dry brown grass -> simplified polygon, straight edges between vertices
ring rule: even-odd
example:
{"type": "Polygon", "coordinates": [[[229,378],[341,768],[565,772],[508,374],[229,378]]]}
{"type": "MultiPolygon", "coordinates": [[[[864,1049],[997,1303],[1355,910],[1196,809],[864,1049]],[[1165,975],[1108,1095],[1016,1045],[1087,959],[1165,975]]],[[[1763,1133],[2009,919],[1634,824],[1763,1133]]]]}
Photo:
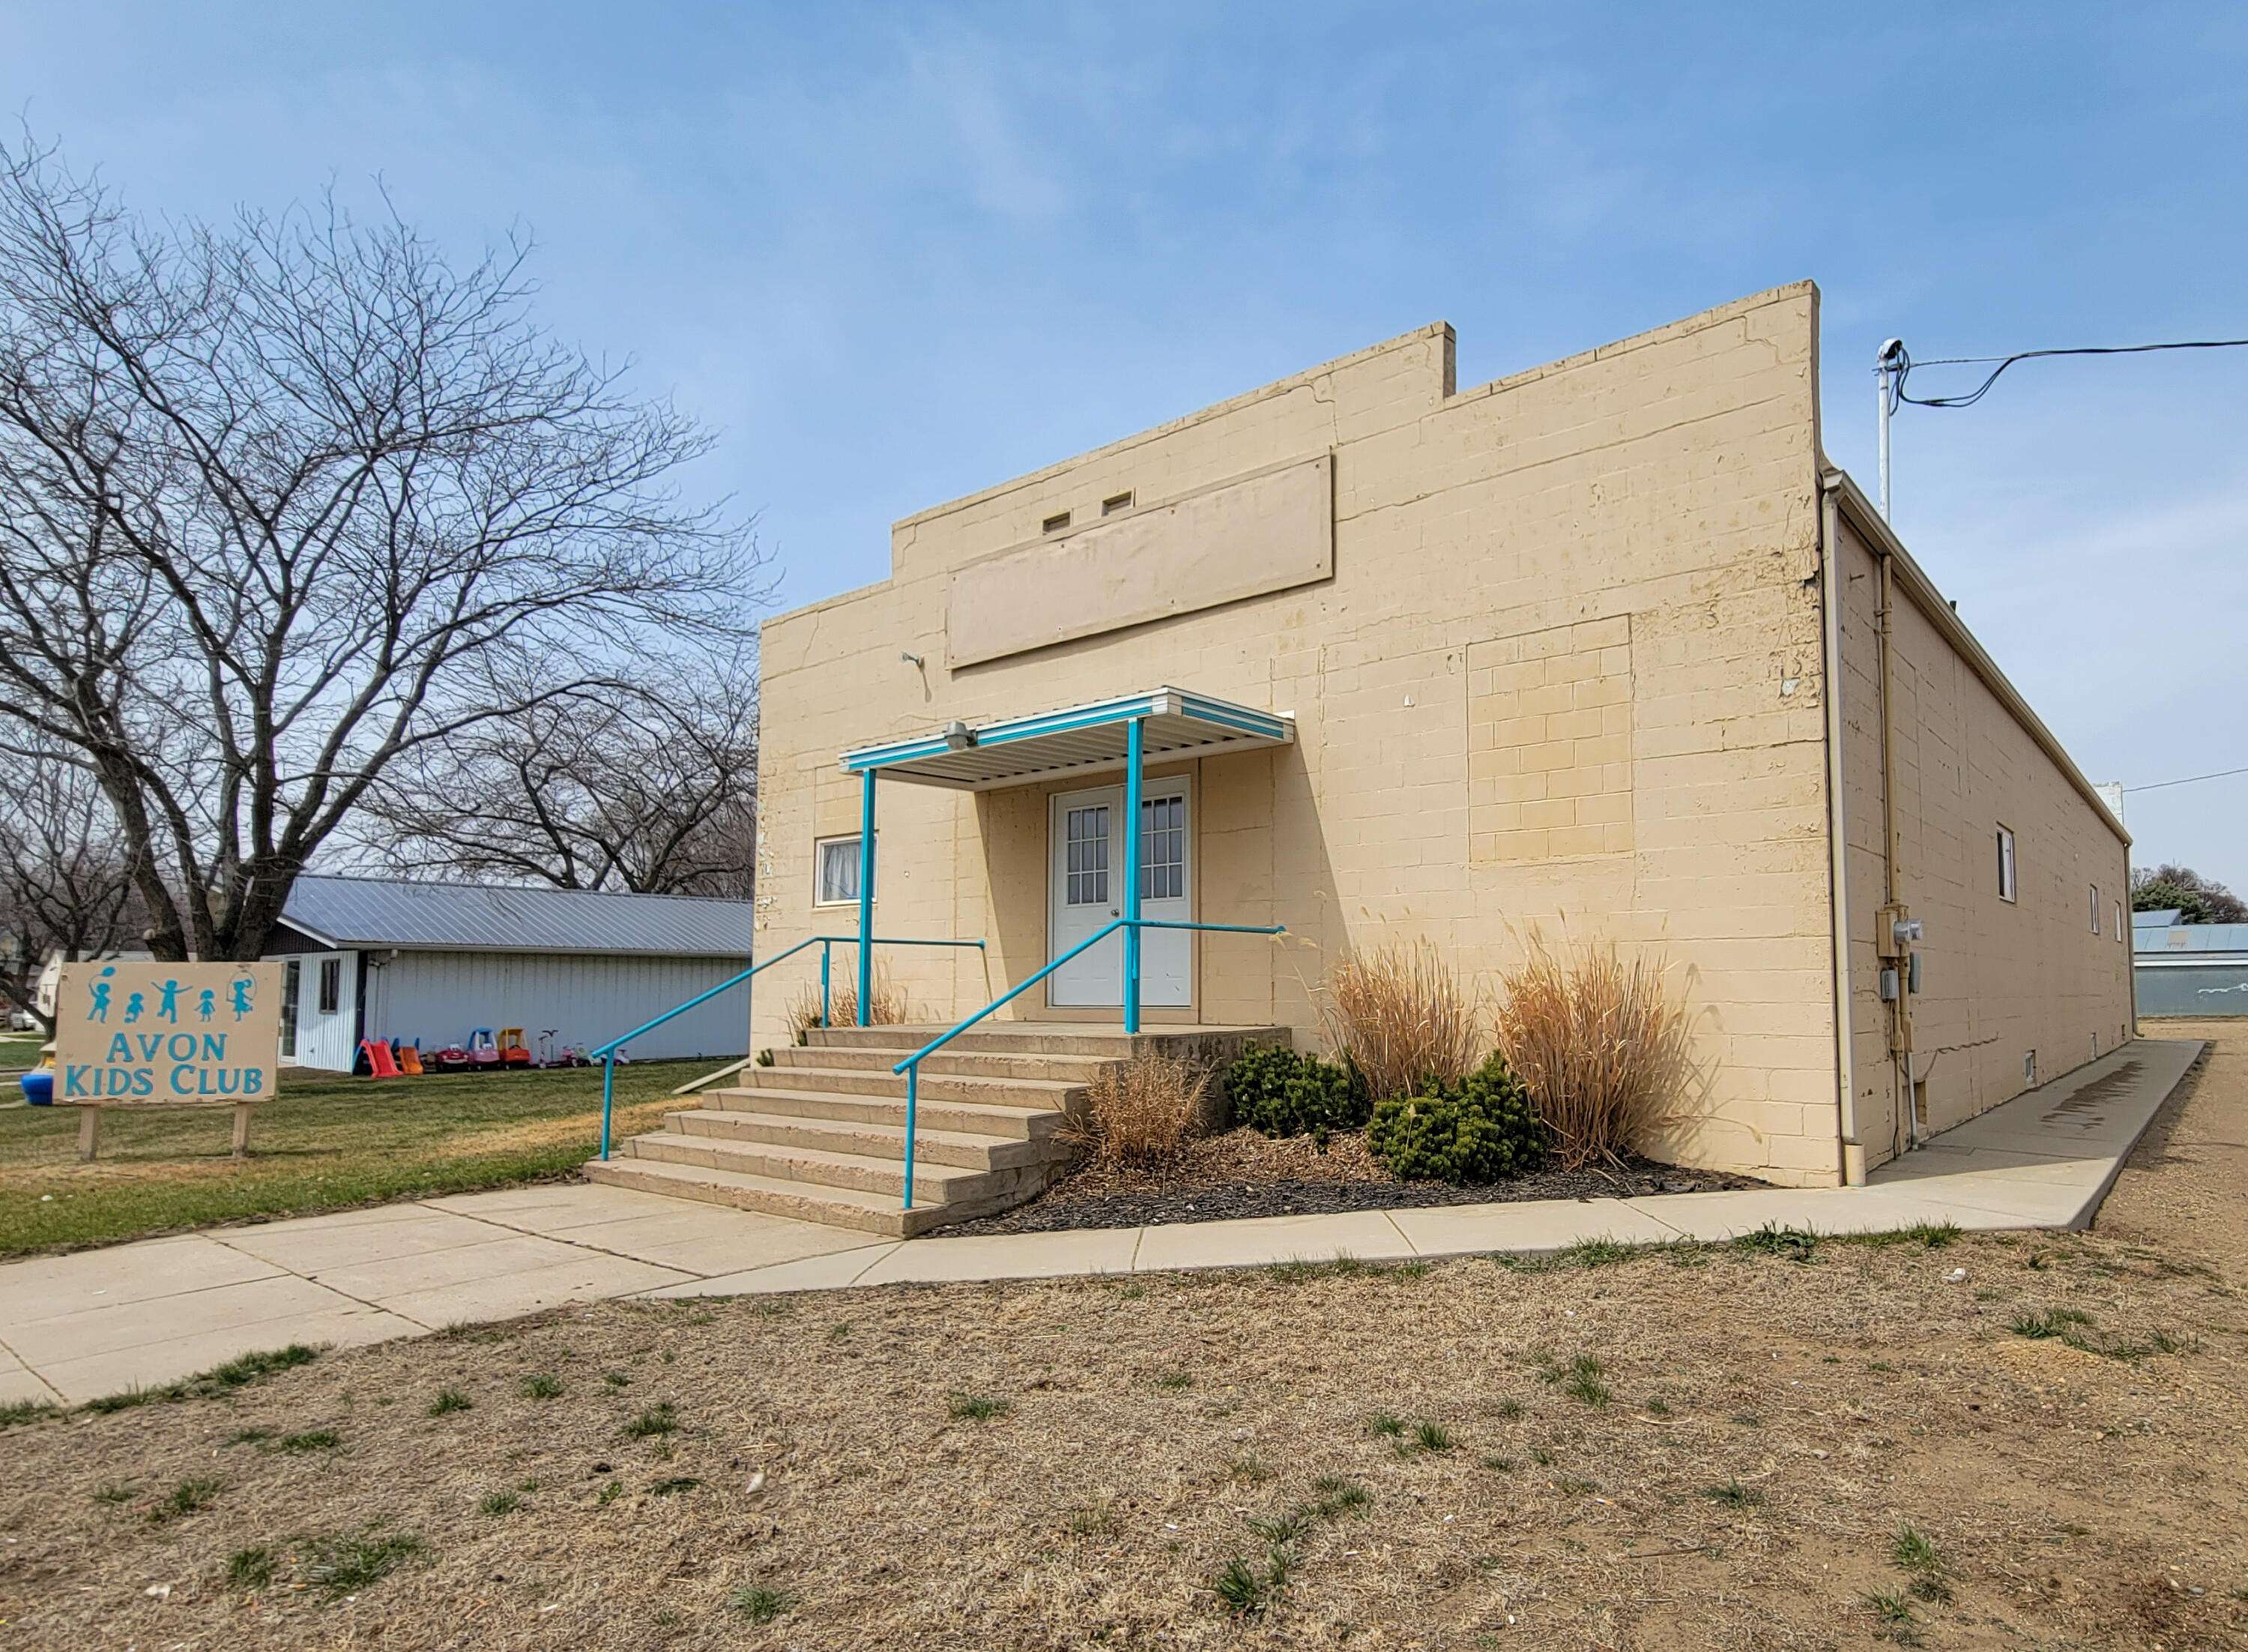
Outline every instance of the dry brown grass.
{"type": "Polygon", "coordinates": [[[1332,1046],[1358,1068],[1376,1100],[1409,1093],[1429,1076],[1456,1085],[1475,1066],[1482,1052],[1480,1004],[1431,943],[1415,940],[1346,954],[1330,970],[1319,1011],[1332,1046]]]}
{"type": "Polygon", "coordinates": [[[1645,1147],[1658,1131],[1682,1120],[1692,1073],[1689,1017],[1662,963],[1646,955],[1622,959],[1611,943],[1552,943],[1533,929],[1521,965],[1501,973],[1495,1021],[1499,1048],[1528,1087],[1555,1137],[1557,1156],[1565,1168],[1614,1159],[1628,1148],[1645,1147]]]}
{"type": "Polygon", "coordinates": [[[2237,1649],[2248,1635],[2247,1249],[2248,1030],[2231,1025],[2200,1080],[2158,1118],[2092,1231],[1820,1243],[1804,1260],[1758,1246],[1587,1251],[1550,1262],[1318,1265],[985,1285],[915,1285],[731,1301],[613,1301],[489,1328],[332,1354],[220,1398],[32,1422],[0,1432],[0,1614],[10,1647],[648,1649],[786,1646],[806,1652],[1084,1649],[1600,1647],[1630,1652],[1761,1652],[1871,1645],[1899,1626],[1931,1648],[2237,1649]],[[1289,1575],[1255,1620],[1235,1618],[1211,1587],[1230,1559],[1264,1565],[1285,1522],[1289,1575]],[[349,1539],[403,1557],[340,1599],[317,1573],[349,1539]],[[1933,1544],[1944,1594],[1916,1594],[1896,1541],[1907,1524],[1933,1544]],[[2090,1314],[2086,1346],[2014,1333],[2016,1320],[2060,1308],[2090,1314]],[[1913,1623],[1883,1623],[1867,1596],[1902,1599],[1913,1623]],[[202,1507],[174,1511],[182,1484],[215,1482],[202,1507]],[[1301,1519],[1346,1486],[1365,1500],[1301,1519]],[[335,1439],[316,1452],[277,1448],[317,1432],[335,1439]],[[230,1559],[265,1550],[272,1579],[230,1559]],[[431,1415],[448,1387],[473,1409],[431,1415]]]}
{"type": "Polygon", "coordinates": [[[0,1617],[24,1648],[669,1648],[1025,1649],[1516,1646],[1695,1652],[1877,1646],[1863,1594],[1908,1589],[1891,1550],[1908,1522],[1935,1543],[1953,1600],[1911,1603],[1929,1647],[2220,1648],[2248,1633],[2248,1477],[2237,1254],[2143,1249],[2092,1235],[1964,1237],[1940,1247],[1823,1244],[1809,1263],[1731,1247],[1504,1270],[1487,1259],[878,1289],[728,1301],[611,1302],[482,1331],[336,1353],[223,1399],[36,1423],[0,1434],[0,1617]],[[1325,1495],[1330,1477],[1367,1498],[1291,1540],[1292,1573],[1258,1620],[1232,1617],[1210,1587],[1230,1558],[1264,1563],[1267,1530],[1325,1495]],[[2011,1333],[2017,1314],[2080,1306],[2114,1338],[2186,1337],[2186,1350],[2125,1361],[2011,1333]],[[405,1562],[346,1601],[308,1582],[319,1548],[357,1535],[417,1539],[405,1562]],[[271,1586],[230,1584],[229,1557],[260,1547],[277,1560],[271,1586]],[[152,1519],[182,1481],[218,1480],[207,1507],[152,1519]],[[792,1604],[762,1631],[732,1602],[761,1589],[792,1604]],[[1610,1400],[1593,1404],[1567,1374],[1594,1359],[1610,1400]],[[338,1436],[319,1453],[266,1449],[310,1430],[338,1436]],[[668,1403],[677,1428],[638,1435],[634,1419],[668,1403]],[[1402,1443],[1369,1426],[1377,1411],[1405,1420],[1402,1443]],[[1423,1421],[1449,1433],[1450,1450],[1416,1443],[1423,1421]],[[449,1386],[474,1409],[430,1416],[449,1386]],[[538,1374],[560,1379],[559,1397],[527,1397],[538,1374]],[[478,1512],[495,1492],[518,1499],[504,1517],[478,1512]],[[965,1416],[963,1396],[1007,1408],[965,1416]]]}
{"type": "Polygon", "coordinates": [[[1186,1142],[1203,1132],[1210,1076],[1207,1071],[1157,1048],[1101,1069],[1088,1085],[1086,1104],[1081,1114],[1073,1114],[1061,1132],[1064,1139],[1086,1152],[1096,1163],[1112,1167],[1151,1168],[1174,1162],[1186,1142]]]}
{"type": "MultiPolygon", "coordinates": [[[[855,973],[841,976],[833,981],[830,993],[829,1024],[839,1028],[865,1025],[902,1025],[911,1018],[910,1003],[905,991],[879,965],[874,971],[871,988],[872,1019],[863,1025],[859,1018],[855,973]]],[[[815,982],[805,987],[789,1004],[788,1020],[794,1042],[803,1044],[809,1031],[821,1025],[821,997],[819,985],[815,982]]]]}

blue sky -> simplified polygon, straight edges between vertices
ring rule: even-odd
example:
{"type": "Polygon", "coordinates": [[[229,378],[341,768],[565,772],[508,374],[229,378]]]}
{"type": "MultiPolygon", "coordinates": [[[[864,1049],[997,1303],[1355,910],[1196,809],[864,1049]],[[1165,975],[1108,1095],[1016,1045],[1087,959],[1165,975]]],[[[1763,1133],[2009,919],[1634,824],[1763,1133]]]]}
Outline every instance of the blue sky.
{"type": "MultiPolygon", "coordinates": [[[[328,182],[365,204],[378,175],[404,215],[464,252],[517,224],[536,233],[544,319],[723,429],[699,484],[757,510],[792,607],[884,574],[889,521],[1440,317],[1459,328],[1460,382],[1470,385],[1806,275],[1822,285],[1827,449],[1872,490],[1874,350],[1895,332],[1920,357],[2248,333],[2248,10],[2237,5],[1809,6],[500,4],[181,7],[0,3],[0,101],[149,210],[197,216],[307,200],[328,182]]],[[[2142,784],[2248,764],[2241,619],[2248,614],[2248,351],[2018,367],[1977,409],[1899,415],[1896,525],[2093,778],[2142,784]]],[[[2248,777],[2132,796],[2139,860],[2181,859],[2248,888],[2248,777]]]]}

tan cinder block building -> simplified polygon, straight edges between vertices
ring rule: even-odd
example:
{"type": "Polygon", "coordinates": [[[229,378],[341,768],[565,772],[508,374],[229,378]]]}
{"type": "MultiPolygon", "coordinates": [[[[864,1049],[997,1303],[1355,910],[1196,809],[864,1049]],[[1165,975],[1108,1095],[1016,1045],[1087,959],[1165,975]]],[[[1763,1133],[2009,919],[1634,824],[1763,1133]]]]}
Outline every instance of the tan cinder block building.
{"type": "MultiPolygon", "coordinates": [[[[1653,949],[1682,968],[1709,1082],[1701,1115],[1665,1146],[1674,1157],[1794,1184],[1831,1184],[2132,1036],[2124,833],[1820,442],[1818,292],[1806,282],[1463,392],[1455,386],[1453,332],[1439,323],[895,524],[890,578],[765,624],[757,947],[767,957],[812,934],[857,934],[860,824],[874,780],[874,932],[881,938],[984,938],[984,950],[877,948],[880,966],[931,1024],[970,1015],[1124,913],[1127,743],[1135,719],[1145,744],[1136,840],[1143,918],[1286,929],[1283,936],[1141,929],[1139,982],[1147,1023],[1288,1026],[1302,1048],[1321,1045],[1314,994],[1326,963],[1352,947],[1425,936],[1468,976],[1514,958],[1528,928],[1653,949]]],[[[1029,1023],[1119,1021],[1127,968],[1121,931],[1095,943],[997,1013],[1029,1023]]],[[[759,980],[755,1042],[785,1045],[786,964],[759,980]]]]}

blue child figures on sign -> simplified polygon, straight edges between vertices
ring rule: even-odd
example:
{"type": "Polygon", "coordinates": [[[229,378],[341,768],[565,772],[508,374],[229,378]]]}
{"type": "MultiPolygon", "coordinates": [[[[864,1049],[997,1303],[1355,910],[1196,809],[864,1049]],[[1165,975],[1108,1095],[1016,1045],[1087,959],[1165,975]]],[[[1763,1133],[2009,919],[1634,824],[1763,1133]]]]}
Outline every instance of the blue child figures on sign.
{"type": "Polygon", "coordinates": [[[239,1020],[248,1016],[251,1011],[252,981],[249,977],[236,977],[231,984],[232,1010],[235,1019],[239,1020]]]}
{"type": "Polygon", "coordinates": [[[112,997],[112,990],[108,978],[115,973],[113,964],[100,970],[91,990],[87,1019],[106,1024],[112,997]]]}

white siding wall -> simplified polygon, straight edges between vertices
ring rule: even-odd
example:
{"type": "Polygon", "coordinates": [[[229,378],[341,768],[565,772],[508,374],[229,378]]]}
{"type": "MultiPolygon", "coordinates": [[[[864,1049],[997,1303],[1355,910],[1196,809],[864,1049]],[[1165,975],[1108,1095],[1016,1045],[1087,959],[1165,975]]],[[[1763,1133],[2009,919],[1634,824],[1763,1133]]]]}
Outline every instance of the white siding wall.
{"type": "Polygon", "coordinates": [[[345,951],[292,955],[279,961],[284,965],[295,964],[301,970],[298,998],[296,1052],[294,1059],[300,1066],[346,1073],[352,1069],[357,1048],[358,954],[345,951]],[[323,1013],[320,1005],[320,982],[324,961],[338,964],[338,986],[335,1010],[323,1013]]]}
{"type": "MultiPolygon", "coordinates": [[[[556,1043],[596,1046],[723,981],[746,966],[747,960],[432,951],[404,952],[387,963],[380,951],[369,956],[367,1035],[420,1043],[423,1052],[465,1041],[472,1027],[521,1026],[535,1057],[543,1029],[553,1028],[556,1043]]],[[[634,1059],[741,1055],[749,1047],[745,998],[738,987],[636,1040],[626,1052],[634,1059]]]]}

